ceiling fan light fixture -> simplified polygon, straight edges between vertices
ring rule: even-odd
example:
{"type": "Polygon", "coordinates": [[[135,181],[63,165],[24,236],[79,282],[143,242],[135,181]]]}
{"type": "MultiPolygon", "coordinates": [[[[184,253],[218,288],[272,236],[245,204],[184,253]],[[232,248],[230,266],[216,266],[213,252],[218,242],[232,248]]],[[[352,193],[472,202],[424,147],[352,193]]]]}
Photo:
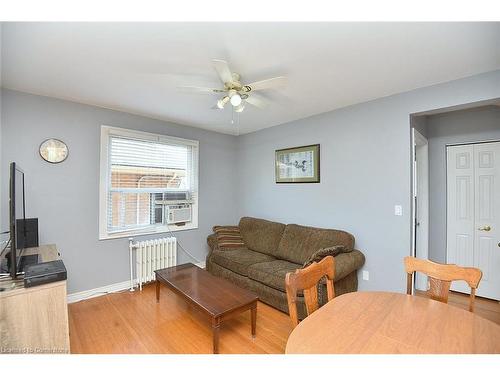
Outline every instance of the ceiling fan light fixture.
{"type": "Polygon", "coordinates": [[[229,101],[229,97],[226,96],[222,98],[217,101],[217,107],[220,109],[224,109],[225,104],[229,101]]]}
{"type": "Polygon", "coordinates": [[[218,110],[224,110],[226,103],[231,103],[232,114],[243,112],[247,103],[251,106],[259,108],[264,108],[269,104],[267,99],[253,92],[283,87],[286,83],[286,77],[282,76],[266,79],[250,83],[245,85],[241,81],[241,76],[237,73],[232,72],[227,62],[223,60],[213,59],[213,65],[223,85],[223,88],[212,88],[192,86],[179,87],[182,91],[191,92],[203,92],[217,95],[218,99],[216,103],[211,109],[218,110]]]}
{"type": "Polygon", "coordinates": [[[231,96],[230,101],[233,106],[236,107],[240,105],[242,101],[241,96],[239,94],[235,94],[231,96]]]}

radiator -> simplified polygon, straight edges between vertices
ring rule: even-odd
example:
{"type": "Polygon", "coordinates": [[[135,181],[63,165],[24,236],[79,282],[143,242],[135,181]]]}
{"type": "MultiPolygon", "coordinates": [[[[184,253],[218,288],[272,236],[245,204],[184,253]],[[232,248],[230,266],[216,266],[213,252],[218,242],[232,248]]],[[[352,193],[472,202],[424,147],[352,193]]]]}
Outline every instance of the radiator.
{"type": "Polygon", "coordinates": [[[134,242],[133,240],[129,240],[130,259],[130,275],[131,279],[130,290],[134,290],[133,259],[132,251],[136,250],[136,256],[135,269],[136,273],[135,278],[140,290],[142,290],[142,284],[155,280],[155,275],[154,271],[160,269],[177,265],[177,241],[175,237],[168,237],[152,240],[134,242]]]}

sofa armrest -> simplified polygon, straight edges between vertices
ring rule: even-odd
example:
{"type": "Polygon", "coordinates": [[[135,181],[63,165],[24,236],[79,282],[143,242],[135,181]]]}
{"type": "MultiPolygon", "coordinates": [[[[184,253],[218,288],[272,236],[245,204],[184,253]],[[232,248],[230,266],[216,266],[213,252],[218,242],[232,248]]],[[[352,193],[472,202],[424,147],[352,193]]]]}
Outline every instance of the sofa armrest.
{"type": "Polygon", "coordinates": [[[365,262],[365,256],[358,250],[353,250],[352,252],[339,254],[335,258],[335,281],[342,279],[354,271],[362,267],[365,262]]]}
{"type": "Polygon", "coordinates": [[[207,259],[209,258],[214,250],[218,249],[218,245],[216,235],[214,232],[207,237],[207,241],[209,248],[209,252],[207,255],[207,259]]]}

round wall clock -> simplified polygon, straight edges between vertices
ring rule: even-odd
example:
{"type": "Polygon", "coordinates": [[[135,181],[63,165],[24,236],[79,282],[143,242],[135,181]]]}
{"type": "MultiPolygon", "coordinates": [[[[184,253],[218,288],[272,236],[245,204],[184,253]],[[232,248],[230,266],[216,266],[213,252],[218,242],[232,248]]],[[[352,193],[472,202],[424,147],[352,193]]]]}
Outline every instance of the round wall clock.
{"type": "Polygon", "coordinates": [[[39,152],[41,157],[46,161],[50,163],[61,163],[67,158],[68,154],[68,148],[66,144],[60,140],[56,139],[47,139],[40,145],[39,152]]]}

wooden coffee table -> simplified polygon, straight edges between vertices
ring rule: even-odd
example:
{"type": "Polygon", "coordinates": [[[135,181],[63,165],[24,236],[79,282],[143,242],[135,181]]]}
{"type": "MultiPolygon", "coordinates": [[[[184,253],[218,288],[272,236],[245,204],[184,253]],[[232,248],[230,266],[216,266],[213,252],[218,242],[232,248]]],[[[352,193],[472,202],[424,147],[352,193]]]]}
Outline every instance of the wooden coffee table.
{"type": "Polygon", "coordinates": [[[218,353],[219,331],[221,322],[247,310],[251,310],[251,327],[252,337],[255,337],[256,331],[256,320],[258,296],[254,293],[239,287],[224,279],[214,276],[191,263],[181,265],[167,268],[155,271],[156,275],[156,301],[159,302],[160,298],[160,284],[165,285],[193,305],[199,308],[211,318],[213,337],[213,353],[218,353]]]}

